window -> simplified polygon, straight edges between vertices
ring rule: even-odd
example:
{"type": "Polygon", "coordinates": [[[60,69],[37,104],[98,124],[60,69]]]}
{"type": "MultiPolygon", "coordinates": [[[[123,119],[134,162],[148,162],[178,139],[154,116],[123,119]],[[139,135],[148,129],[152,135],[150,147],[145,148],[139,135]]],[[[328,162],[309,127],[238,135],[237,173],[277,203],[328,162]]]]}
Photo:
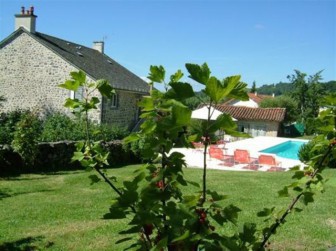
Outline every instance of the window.
{"type": "Polygon", "coordinates": [[[112,98],[108,100],[109,106],[111,108],[117,108],[118,106],[118,96],[117,94],[113,94],[112,98]]]}
{"type": "Polygon", "coordinates": [[[75,92],[73,91],[70,92],[70,98],[73,99],[83,100],[84,95],[84,91],[83,87],[80,86],[75,92]]]}

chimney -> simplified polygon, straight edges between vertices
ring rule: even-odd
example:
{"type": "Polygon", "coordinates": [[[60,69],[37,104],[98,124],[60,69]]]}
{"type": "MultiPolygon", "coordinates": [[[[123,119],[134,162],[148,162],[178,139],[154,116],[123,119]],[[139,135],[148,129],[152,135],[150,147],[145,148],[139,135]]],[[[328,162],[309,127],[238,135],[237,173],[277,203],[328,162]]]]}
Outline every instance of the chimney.
{"type": "Polygon", "coordinates": [[[98,51],[103,54],[104,52],[104,42],[102,41],[96,41],[94,42],[93,43],[93,49],[97,50],[98,51]]]}
{"type": "Polygon", "coordinates": [[[15,30],[19,29],[21,27],[25,28],[28,31],[32,33],[35,33],[36,31],[36,20],[37,16],[35,15],[34,14],[34,8],[33,6],[29,8],[31,9],[25,11],[25,7],[21,7],[21,13],[15,15],[15,30]]]}

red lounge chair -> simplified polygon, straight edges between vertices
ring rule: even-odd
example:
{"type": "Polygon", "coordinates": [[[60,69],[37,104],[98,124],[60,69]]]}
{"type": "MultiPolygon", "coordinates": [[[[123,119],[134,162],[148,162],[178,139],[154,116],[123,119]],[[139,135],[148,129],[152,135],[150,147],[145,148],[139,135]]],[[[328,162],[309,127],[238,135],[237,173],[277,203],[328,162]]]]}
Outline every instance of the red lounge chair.
{"type": "Polygon", "coordinates": [[[259,169],[257,165],[253,165],[256,163],[257,159],[255,158],[250,157],[249,151],[248,150],[236,149],[234,152],[234,163],[237,164],[247,164],[247,166],[243,168],[255,170],[259,169]]]}
{"type": "Polygon", "coordinates": [[[263,154],[259,155],[258,159],[258,163],[260,166],[264,165],[272,167],[281,167],[281,162],[277,161],[276,161],[275,157],[271,155],[266,155],[263,154]]]}
{"type": "Polygon", "coordinates": [[[210,158],[214,158],[223,161],[223,165],[228,166],[232,166],[234,165],[232,157],[234,157],[229,155],[224,155],[223,150],[221,148],[211,147],[210,146],[209,151],[210,158]]]}
{"type": "Polygon", "coordinates": [[[269,166],[269,169],[266,171],[283,171],[286,169],[281,167],[281,162],[276,160],[276,158],[275,157],[271,155],[267,155],[261,154],[258,158],[258,163],[259,167],[262,166],[269,166]]]}
{"type": "Polygon", "coordinates": [[[270,168],[266,171],[272,172],[281,171],[286,171],[284,170],[286,169],[281,167],[281,162],[276,160],[274,156],[270,155],[262,154],[258,156],[258,163],[259,167],[262,166],[267,166],[270,168]]]}

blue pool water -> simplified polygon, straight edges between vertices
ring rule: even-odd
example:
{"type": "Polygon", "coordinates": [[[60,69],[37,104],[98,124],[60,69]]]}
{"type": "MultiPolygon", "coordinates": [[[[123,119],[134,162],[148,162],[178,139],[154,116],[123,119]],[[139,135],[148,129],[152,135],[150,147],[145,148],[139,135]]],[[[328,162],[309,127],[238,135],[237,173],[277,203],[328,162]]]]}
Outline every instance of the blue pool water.
{"type": "Polygon", "coordinates": [[[276,154],[278,156],[286,158],[298,160],[298,152],[301,146],[307,142],[299,141],[291,141],[291,140],[274,146],[263,150],[259,152],[266,153],[276,154]]]}

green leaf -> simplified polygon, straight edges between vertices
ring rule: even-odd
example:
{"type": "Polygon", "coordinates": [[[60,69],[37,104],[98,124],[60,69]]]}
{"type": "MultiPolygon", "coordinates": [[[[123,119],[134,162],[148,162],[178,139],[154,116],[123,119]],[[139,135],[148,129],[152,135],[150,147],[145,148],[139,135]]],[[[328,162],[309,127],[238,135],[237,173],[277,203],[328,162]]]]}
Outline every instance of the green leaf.
{"type": "Polygon", "coordinates": [[[183,203],[188,207],[192,207],[196,205],[199,201],[200,197],[199,199],[199,196],[193,195],[186,195],[188,196],[183,196],[183,203]]]}
{"type": "Polygon", "coordinates": [[[83,152],[74,152],[74,154],[71,160],[72,162],[77,161],[81,161],[83,160],[85,156],[84,156],[83,152]]]}
{"type": "Polygon", "coordinates": [[[169,85],[172,87],[173,93],[166,95],[167,96],[171,98],[175,98],[179,100],[183,100],[195,96],[195,94],[192,87],[189,83],[174,82],[169,85]]]}
{"type": "Polygon", "coordinates": [[[283,189],[278,191],[278,196],[281,197],[289,197],[288,188],[289,187],[284,187],[283,189]]]}
{"type": "Polygon", "coordinates": [[[300,179],[304,177],[305,176],[304,172],[305,173],[304,171],[296,171],[294,175],[293,174],[292,179],[300,179]]]}
{"type": "Polygon", "coordinates": [[[182,241],[186,239],[190,236],[190,231],[188,230],[184,232],[183,235],[180,236],[172,240],[172,243],[182,241]]]}
{"type": "Polygon", "coordinates": [[[86,79],[86,74],[82,71],[81,70],[77,72],[74,71],[70,73],[70,74],[74,80],[78,81],[80,83],[85,83],[86,79]]]}
{"type": "Polygon", "coordinates": [[[217,103],[222,99],[225,97],[226,90],[225,89],[221,82],[216,78],[215,77],[211,77],[208,81],[206,85],[205,92],[213,101],[217,103]]]}
{"type": "Polygon", "coordinates": [[[159,83],[163,83],[165,78],[165,70],[163,66],[150,66],[150,73],[148,77],[151,81],[159,83]]]}
{"type": "MultiPolygon", "coordinates": [[[[228,97],[240,100],[244,100],[245,101],[249,100],[249,98],[247,92],[247,84],[246,84],[242,82],[238,82],[235,87],[231,91],[228,95],[228,97]]],[[[225,83],[225,80],[224,81],[225,83]]]]}
{"type": "Polygon", "coordinates": [[[137,133],[134,133],[130,134],[130,135],[123,139],[123,142],[126,144],[128,144],[132,142],[137,141],[141,139],[140,135],[137,133]]]}
{"type": "Polygon", "coordinates": [[[228,196],[226,195],[218,194],[218,192],[214,191],[207,190],[207,194],[211,195],[212,199],[214,200],[212,201],[219,201],[227,198],[228,196]]]}
{"type": "Polygon", "coordinates": [[[75,99],[67,98],[65,103],[64,106],[65,107],[73,109],[78,108],[80,105],[80,101],[79,103],[78,99],[75,99]]]}
{"type": "Polygon", "coordinates": [[[302,168],[298,165],[296,166],[295,166],[289,169],[291,171],[298,171],[302,168]]]}
{"type": "Polygon", "coordinates": [[[99,103],[100,102],[99,98],[95,97],[92,97],[90,101],[90,104],[94,106],[95,105],[99,103]]]}
{"type": "Polygon", "coordinates": [[[192,111],[187,107],[183,106],[179,106],[175,105],[177,106],[173,106],[172,110],[172,114],[173,120],[176,126],[179,126],[186,125],[190,122],[191,116],[192,111]]]}
{"type": "Polygon", "coordinates": [[[80,86],[80,82],[71,80],[67,80],[62,84],[58,85],[59,87],[69,90],[73,91],[77,91],[78,87],[80,86]]]}
{"type": "Polygon", "coordinates": [[[112,87],[108,82],[107,80],[98,80],[97,83],[97,88],[101,94],[101,95],[111,99],[115,93],[115,91],[112,87]]]}
{"type": "Polygon", "coordinates": [[[187,183],[191,185],[199,188],[200,186],[200,184],[196,182],[191,181],[187,181],[187,183]]]}
{"type": "Polygon", "coordinates": [[[224,113],[217,117],[217,118],[211,125],[209,128],[210,133],[211,132],[215,132],[219,130],[219,129],[229,131],[235,131],[236,127],[237,129],[237,124],[234,122],[232,118],[229,114],[224,113]]]}
{"type": "Polygon", "coordinates": [[[190,78],[201,84],[206,85],[210,77],[211,72],[207,64],[205,62],[202,66],[195,64],[191,64],[189,63],[185,65],[190,75],[189,74],[189,78],[190,78]]]}
{"type": "Polygon", "coordinates": [[[178,70],[175,74],[171,75],[170,80],[172,82],[178,82],[183,76],[184,75],[181,70],[178,70]]]}
{"type": "Polygon", "coordinates": [[[143,97],[141,101],[137,104],[141,107],[142,107],[142,111],[152,111],[154,108],[154,102],[153,98],[149,96],[144,96],[146,97],[143,97]]]}

